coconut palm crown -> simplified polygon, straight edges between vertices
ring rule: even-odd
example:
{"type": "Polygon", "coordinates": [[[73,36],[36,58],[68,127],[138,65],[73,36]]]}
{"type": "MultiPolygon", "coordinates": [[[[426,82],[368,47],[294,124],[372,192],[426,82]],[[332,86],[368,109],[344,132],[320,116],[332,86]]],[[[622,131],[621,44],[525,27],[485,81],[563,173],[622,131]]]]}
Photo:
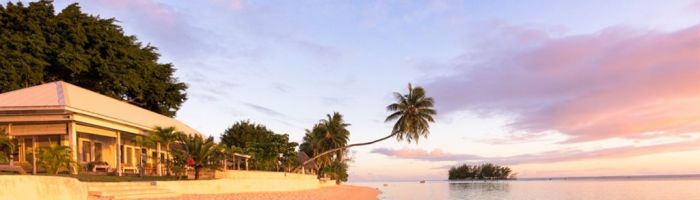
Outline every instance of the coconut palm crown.
{"type": "Polygon", "coordinates": [[[434,101],[431,97],[426,97],[424,89],[421,87],[413,87],[409,82],[408,89],[408,93],[406,94],[395,92],[394,96],[397,102],[391,104],[386,107],[389,112],[394,112],[386,118],[385,122],[396,120],[396,122],[393,127],[392,134],[395,135],[397,140],[400,141],[405,140],[409,142],[414,141],[417,143],[421,136],[425,138],[429,135],[429,123],[435,122],[433,117],[437,112],[433,109],[434,101]]]}

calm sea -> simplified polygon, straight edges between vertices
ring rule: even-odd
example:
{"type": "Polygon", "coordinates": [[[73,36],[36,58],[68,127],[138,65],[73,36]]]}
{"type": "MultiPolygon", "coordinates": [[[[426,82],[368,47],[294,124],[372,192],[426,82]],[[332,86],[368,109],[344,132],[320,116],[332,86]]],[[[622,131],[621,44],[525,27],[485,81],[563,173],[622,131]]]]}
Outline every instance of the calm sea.
{"type": "Polygon", "coordinates": [[[439,199],[467,199],[490,200],[700,200],[700,176],[663,176],[661,177],[634,177],[582,178],[538,179],[507,181],[427,181],[421,184],[417,181],[407,182],[357,182],[349,184],[378,188],[381,192],[379,199],[414,199],[418,200],[439,199]]]}

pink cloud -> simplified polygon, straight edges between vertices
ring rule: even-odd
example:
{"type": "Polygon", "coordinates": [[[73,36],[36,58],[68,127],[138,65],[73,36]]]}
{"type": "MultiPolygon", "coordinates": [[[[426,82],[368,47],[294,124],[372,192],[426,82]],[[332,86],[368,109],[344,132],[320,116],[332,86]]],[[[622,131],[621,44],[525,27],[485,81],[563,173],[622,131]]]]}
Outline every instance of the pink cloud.
{"type": "Polygon", "coordinates": [[[440,149],[436,149],[430,152],[423,149],[414,149],[404,148],[399,150],[395,150],[386,148],[378,148],[372,150],[371,153],[376,153],[392,157],[407,159],[425,160],[436,161],[453,161],[457,160],[461,161],[483,159],[483,157],[473,155],[465,154],[453,154],[445,152],[440,149]]]}
{"type": "MultiPolygon", "coordinates": [[[[580,142],[618,137],[623,138],[649,138],[660,134],[673,135],[700,131],[700,49],[700,25],[673,32],[640,31],[618,27],[606,29],[594,34],[542,39],[540,34],[535,41],[519,41],[516,45],[504,46],[499,49],[474,53],[480,56],[476,63],[472,54],[461,56],[466,64],[457,65],[458,72],[453,75],[439,78],[427,85],[428,91],[435,96],[440,110],[444,113],[452,111],[467,110],[480,113],[507,113],[515,116],[510,128],[533,133],[556,130],[571,137],[567,142],[580,142]]],[[[519,38],[523,31],[516,31],[512,37],[519,38]]]]}
{"type": "Polygon", "coordinates": [[[445,152],[438,149],[432,151],[428,151],[423,149],[407,149],[407,148],[395,150],[394,149],[378,148],[370,152],[397,158],[430,161],[451,161],[471,163],[482,163],[487,162],[506,165],[511,165],[541,163],[549,163],[593,159],[606,159],[625,158],[659,153],[691,151],[700,149],[700,140],[690,140],[690,141],[641,146],[628,146],[587,151],[575,150],[562,150],[550,151],[533,154],[525,154],[503,157],[485,157],[469,154],[460,154],[445,152]]]}

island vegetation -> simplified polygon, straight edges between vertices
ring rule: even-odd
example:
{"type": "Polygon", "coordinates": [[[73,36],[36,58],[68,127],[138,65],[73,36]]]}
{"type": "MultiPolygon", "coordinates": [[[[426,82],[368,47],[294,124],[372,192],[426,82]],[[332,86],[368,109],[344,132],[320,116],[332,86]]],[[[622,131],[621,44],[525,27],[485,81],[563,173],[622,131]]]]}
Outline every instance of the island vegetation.
{"type": "Polygon", "coordinates": [[[454,166],[449,169],[449,180],[498,180],[515,179],[515,175],[509,167],[501,166],[489,163],[478,165],[471,165],[465,164],[454,166]]]}

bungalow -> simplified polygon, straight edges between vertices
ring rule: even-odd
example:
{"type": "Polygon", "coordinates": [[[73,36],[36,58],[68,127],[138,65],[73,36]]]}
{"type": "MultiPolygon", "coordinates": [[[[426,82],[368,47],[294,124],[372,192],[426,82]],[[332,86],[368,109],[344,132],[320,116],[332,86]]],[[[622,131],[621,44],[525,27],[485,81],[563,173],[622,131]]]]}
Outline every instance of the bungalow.
{"type": "Polygon", "coordinates": [[[98,161],[106,162],[108,165],[100,166],[121,175],[128,172],[136,173],[143,153],[148,158],[145,164],[151,166],[160,176],[163,172],[163,167],[159,164],[155,164],[158,159],[164,160],[164,155],[168,153],[161,150],[161,145],[157,144],[155,149],[140,148],[134,141],[137,136],[146,136],[155,126],[174,127],[178,130],[190,134],[199,134],[199,132],[179,121],[104,95],[61,81],[57,81],[0,94],[0,130],[4,130],[17,144],[17,148],[13,157],[13,162],[21,163],[25,166],[31,165],[35,174],[37,169],[34,157],[39,148],[47,147],[52,143],[70,147],[72,154],[72,158],[84,166],[91,162],[98,161]]]}

